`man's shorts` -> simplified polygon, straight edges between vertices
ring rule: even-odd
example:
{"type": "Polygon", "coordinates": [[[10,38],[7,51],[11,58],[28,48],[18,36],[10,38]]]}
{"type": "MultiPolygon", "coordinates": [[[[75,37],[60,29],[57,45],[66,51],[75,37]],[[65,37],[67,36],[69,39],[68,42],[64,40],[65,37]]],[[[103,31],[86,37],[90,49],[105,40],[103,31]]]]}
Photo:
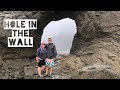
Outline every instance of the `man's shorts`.
{"type": "Polygon", "coordinates": [[[52,59],[46,59],[46,66],[49,67],[53,67],[54,65],[54,60],[52,59]]]}

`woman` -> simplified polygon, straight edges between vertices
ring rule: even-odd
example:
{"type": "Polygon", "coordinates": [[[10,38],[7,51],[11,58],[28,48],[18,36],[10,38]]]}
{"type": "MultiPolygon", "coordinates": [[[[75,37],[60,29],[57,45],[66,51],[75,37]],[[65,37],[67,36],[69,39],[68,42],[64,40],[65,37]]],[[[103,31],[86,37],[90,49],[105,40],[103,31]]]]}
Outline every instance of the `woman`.
{"type": "Polygon", "coordinates": [[[37,53],[36,58],[38,65],[38,74],[41,78],[42,77],[41,73],[45,68],[45,60],[47,57],[47,51],[45,47],[45,43],[41,43],[40,48],[37,49],[37,53]]]}

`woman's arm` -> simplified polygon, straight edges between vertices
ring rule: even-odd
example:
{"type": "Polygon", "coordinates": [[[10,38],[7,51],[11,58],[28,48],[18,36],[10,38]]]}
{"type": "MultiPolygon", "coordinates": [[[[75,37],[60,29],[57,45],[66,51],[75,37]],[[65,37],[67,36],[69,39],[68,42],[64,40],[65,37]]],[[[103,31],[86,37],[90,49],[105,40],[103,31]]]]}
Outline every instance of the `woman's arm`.
{"type": "Polygon", "coordinates": [[[40,52],[39,54],[40,50],[38,47],[36,55],[36,60],[38,63],[40,58],[39,57],[40,52]]]}
{"type": "Polygon", "coordinates": [[[39,57],[36,57],[36,61],[39,62],[39,57]]]}

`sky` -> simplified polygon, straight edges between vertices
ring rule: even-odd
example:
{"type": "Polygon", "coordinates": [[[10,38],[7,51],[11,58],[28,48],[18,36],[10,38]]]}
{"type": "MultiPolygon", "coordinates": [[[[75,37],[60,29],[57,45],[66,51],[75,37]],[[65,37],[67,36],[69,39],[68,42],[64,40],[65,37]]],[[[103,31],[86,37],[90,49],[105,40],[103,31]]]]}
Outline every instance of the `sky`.
{"type": "Polygon", "coordinates": [[[70,51],[72,44],[74,36],[77,32],[77,29],[75,21],[69,18],[64,18],[66,19],[62,19],[57,21],[52,21],[44,28],[43,33],[41,40],[41,42],[43,42],[48,43],[48,39],[50,36],[53,40],[53,42],[56,46],[57,50],[58,53],[63,54],[69,54],[70,52],[70,51]]]}

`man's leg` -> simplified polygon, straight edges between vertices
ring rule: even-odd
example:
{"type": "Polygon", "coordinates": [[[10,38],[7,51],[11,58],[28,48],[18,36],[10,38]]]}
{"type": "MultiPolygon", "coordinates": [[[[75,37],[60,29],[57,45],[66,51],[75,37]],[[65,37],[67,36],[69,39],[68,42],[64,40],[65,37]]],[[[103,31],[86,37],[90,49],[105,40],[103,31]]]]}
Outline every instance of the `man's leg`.
{"type": "Polygon", "coordinates": [[[50,67],[50,77],[52,74],[52,67],[50,67]]]}
{"type": "Polygon", "coordinates": [[[46,67],[46,75],[48,75],[48,67],[46,67]]]}
{"type": "Polygon", "coordinates": [[[50,69],[50,77],[52,75],[53,69],[52,67],[54,66],[54,61],[55,60],[51,59],[52,61],[50,69]]]}

